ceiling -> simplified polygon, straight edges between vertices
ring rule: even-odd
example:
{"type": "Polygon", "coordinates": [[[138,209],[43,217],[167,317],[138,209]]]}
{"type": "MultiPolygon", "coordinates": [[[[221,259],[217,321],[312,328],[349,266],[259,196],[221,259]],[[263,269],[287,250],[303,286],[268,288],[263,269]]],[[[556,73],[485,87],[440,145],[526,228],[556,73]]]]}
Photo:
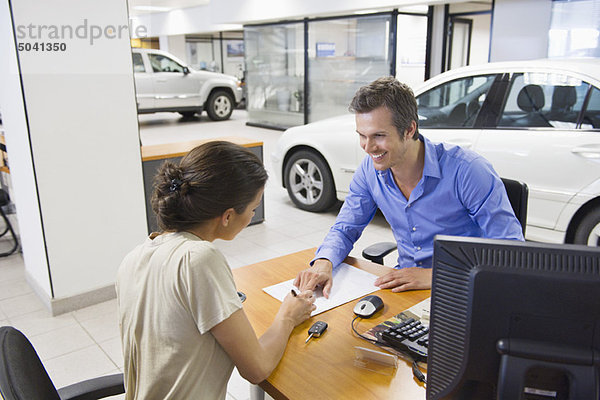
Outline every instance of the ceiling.
{"type": "Polygon", "coordinates": [[[150,13],[163,12],[169,11],[175,9],[179,9],[200,6],[208,5],[211,0],[128,0],[129,10],[130,15],[132,16],[150,13]]]}

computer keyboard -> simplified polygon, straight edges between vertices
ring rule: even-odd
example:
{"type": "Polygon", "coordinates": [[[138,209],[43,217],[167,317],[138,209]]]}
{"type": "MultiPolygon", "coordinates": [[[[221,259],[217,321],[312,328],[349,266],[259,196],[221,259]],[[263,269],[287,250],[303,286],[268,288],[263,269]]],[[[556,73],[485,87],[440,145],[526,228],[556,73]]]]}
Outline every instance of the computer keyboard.
{"type": "Polygon", "coordinates": [[[403,352],[408,352],[418,361],[424,361],[427,357],[428,342],[429,328],[413,318],[409,318],[401,323],[392,327],[388,328],[381,333],[381,338],[388,346],[403,352]]]}

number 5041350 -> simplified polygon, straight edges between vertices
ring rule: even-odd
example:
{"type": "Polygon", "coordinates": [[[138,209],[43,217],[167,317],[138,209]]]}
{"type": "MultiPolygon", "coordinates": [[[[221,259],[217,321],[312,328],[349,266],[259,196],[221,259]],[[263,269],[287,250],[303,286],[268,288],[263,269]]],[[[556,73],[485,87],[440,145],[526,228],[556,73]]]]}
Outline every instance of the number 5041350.
{"type": "Polygon", "coordinates": [[[22,42],[18,44],[18,51],[42,51],[49,52],[56,51],[54,52],[62,51],[66,51],[67,45],[63,42],[22,42]]]}

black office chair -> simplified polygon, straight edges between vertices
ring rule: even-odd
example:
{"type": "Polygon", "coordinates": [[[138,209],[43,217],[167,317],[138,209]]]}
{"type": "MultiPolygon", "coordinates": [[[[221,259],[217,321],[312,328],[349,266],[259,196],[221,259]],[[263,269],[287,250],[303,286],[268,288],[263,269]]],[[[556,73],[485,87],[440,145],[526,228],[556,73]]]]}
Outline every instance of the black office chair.
{"type": "MultiPolygon", "coordinates": [[[[508,196],[511,205],[515,215],[521,224],[523,235],[525,235],[527,217],[528,195],[528,187],[525,183],[514,180],[503,178],[501,178],[508,196]]],[[[380,242],[369,246],[363,250],[362,255],[365,258],[375,263],[383,265],[383,258],[393,251],[397,249],[397,243],[393,242],[380,242]]]]}
{"type": "Polygon", "coordinates": [[[122,374],[109,375],[80,382],[57,390],[48,375],[35,350],[27,338],[18,330],[9,326],[2,326],[0,330],[0,398],[7,400],[94,400],[125,393],[122,374]]]}
{"type": "Polygon", "coordinates": [[[6,206],[10,203],[10,199],[8,194],[6,190],[0,188],[0,215],[3,219],[6,226],[3,232],[0,233],[0,237],[4,236],[6,233],[10,232],[13,240],[13,246],[10,250],[6,252],[0,253],[0,257],[4,257],[13,254],[19,247],[19,243],[17,237],[11,224],[3,209],[6,206]]]}

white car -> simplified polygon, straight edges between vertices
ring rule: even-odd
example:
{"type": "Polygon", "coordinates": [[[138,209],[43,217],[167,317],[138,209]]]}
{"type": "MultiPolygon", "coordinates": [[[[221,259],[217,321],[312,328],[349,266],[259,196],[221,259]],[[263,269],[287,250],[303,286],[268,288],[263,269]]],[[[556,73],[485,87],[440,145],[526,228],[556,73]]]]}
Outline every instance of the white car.
{"type": "MultiPolygon", "coordinates": [[[[522,181],[529,186],[529,194],[526,237],[530,240],[558,243],[583,243],[596,246],[600,244],[600,59],[571,59],[492,63],[452,70],[430,79],[415,90],[419,109],[419,132],[435,142],[453,143],[478,152],[491,162],[500,177],[522,181]]],[[[300,208],[316,212],[326,210],[338,199],[344,199],[354,172],[365,154],[359,145],[353,114],[342,116],[288,129],[281,137],[272,158],[278,181],[286,188],[292,201],[300,208]]]]}
{"type": "Polygon", "coordinates": [[[214,72],[193,70],[182,61],[170,54],[159,50],[134,48],[132,52],[138,113],[171,112],[178,112],[185,117],[190,117],[205,110],[210,119],[217,121],[228,119],[243,96],[241,83],[236,77],[214,72]]]}

